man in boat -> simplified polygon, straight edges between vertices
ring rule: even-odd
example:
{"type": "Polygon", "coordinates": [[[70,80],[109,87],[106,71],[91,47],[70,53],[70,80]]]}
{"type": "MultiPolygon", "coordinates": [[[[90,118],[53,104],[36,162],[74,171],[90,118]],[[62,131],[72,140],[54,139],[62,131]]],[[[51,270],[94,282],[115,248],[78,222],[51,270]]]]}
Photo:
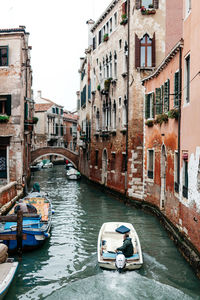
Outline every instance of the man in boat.
{"type": "Polygon", "coordinates": [[[128,233],[125,233],[124,236],[123,244],[122,246],[117,248],[116,251],[116,252],[121,251],[123,252],[121,253],[123,253],[125,257],[131,257],[133,255],[134,251],[133,245],[128,233]]]}
{"type": "Polygon", "coordinates": [[[20,198],[18,205],[17,204],[14,210],[14,213],[17,214],[18,210],[20,210],[24,213],[37,213],[37,209],[31,204],[23,202],[22,198],[21,200],[20,198]]]}

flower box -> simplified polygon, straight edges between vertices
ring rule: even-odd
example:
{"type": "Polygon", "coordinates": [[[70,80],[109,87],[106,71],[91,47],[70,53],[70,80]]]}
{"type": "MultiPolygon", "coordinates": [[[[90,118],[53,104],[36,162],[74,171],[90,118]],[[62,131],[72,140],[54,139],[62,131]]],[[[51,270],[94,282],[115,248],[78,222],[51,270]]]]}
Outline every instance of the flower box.
{"type": "Polygon", "coordinates": [[[106,40],[107,42],[109,38],[108,34],[105,34],[103,38],[104,43],[106,40]]]}
{"type": "Polygon", "coordinates": [[[10,117],[6,115],[0,115],[0,123],[7,123],[8,122],[10,117]]]}

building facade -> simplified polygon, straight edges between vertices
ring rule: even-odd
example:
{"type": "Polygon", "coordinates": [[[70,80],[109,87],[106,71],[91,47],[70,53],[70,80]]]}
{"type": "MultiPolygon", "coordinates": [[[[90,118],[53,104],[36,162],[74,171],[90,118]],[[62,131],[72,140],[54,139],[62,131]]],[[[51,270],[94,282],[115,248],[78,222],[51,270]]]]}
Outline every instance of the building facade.
{"type": "Polygon", "coordinates": [[[42,97],[41,91],[38,91],[38,95],[35,99],[35,115],[38,119],[38,123],[35,127],[35,140],[34,147],[37,148],[49,146],[59,146],[63,147],[64,145],[63,134],[64,136],[63,121],[63,106],[58,105],[52,101],[48,99],[42,97]]]}
{"type": "Polygon", "coordinates": [[[1,29],[0,32],[0,180],[3,185],[10,183],[12,181],[16,181],[20,185],[26,183],[26,179],[30,176],[30,170],[29,166],[30,162],[30,153],[32,141],[33,121],[33,103],[31,85],[32,87],[32,71],[30,61],[30,52],[31,48],[28,43],[29,32],[27,33],[24,26],[20,26],[19,28],[11,29],[1,29]]]}
{"type": "Polygon", "coordinates": [[[64,111],[63,118],[64,136],[63,135],[64,143],[65,147],[72,151],[76,152],[77,150],[77,124],[78,116],[75,114],[69,113],[71,112],[64,111]]]}

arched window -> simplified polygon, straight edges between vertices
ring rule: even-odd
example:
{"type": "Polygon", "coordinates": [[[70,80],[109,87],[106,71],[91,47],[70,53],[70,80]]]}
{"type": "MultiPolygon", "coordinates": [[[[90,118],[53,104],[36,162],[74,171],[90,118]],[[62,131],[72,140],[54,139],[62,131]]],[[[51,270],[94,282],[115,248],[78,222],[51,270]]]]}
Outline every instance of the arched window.
{"type": "Polygon", "coordinates": [[[112,116],[113,114],[112,121],[112,128],[115,129],[116,129],[116,103],[114,99],[114,101],[112,111],[112,116]]]}
{"type": "Polygon", "coordinates": [[[141,67],[151,67],[152,65],[152,38],[151,40],[147,34],[140,40],[140,53],[141,63],[141,67]]]}

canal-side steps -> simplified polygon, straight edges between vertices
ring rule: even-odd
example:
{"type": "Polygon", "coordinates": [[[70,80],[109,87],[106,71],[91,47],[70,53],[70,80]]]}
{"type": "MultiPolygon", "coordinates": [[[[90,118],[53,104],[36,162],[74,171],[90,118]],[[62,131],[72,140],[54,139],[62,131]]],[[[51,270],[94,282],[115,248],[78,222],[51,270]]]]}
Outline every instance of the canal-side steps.
{"type": "Polygon", "coordinates": [[[133,270],[141,268],[143,264],[143,257],[139,238],[135,229],[132,224],[128,223],[120,222],[105,222],[102,226],[99,232],[97,248],[98,258],[98,263],[101,268],[111,270],[117,270],[120,272],[127,270],[133,270]]]}
{"type": "Polygon", "coordinates": [[[51,222],[52,218],[52,206],[50,201],[44,193],[36,192],[32,192],[17,203],[13,207],[6,216],[0,218],[0,239],[3,240],[3,243],[8,246],[9,251],[16,252],[31,250],[35,249],[41,246],[44,242],[50,235],[51,222]],[[19,222],[21,213],[21,223],[19,222]],[[19,234],[22,237],[19,240],[19,234]]]}

